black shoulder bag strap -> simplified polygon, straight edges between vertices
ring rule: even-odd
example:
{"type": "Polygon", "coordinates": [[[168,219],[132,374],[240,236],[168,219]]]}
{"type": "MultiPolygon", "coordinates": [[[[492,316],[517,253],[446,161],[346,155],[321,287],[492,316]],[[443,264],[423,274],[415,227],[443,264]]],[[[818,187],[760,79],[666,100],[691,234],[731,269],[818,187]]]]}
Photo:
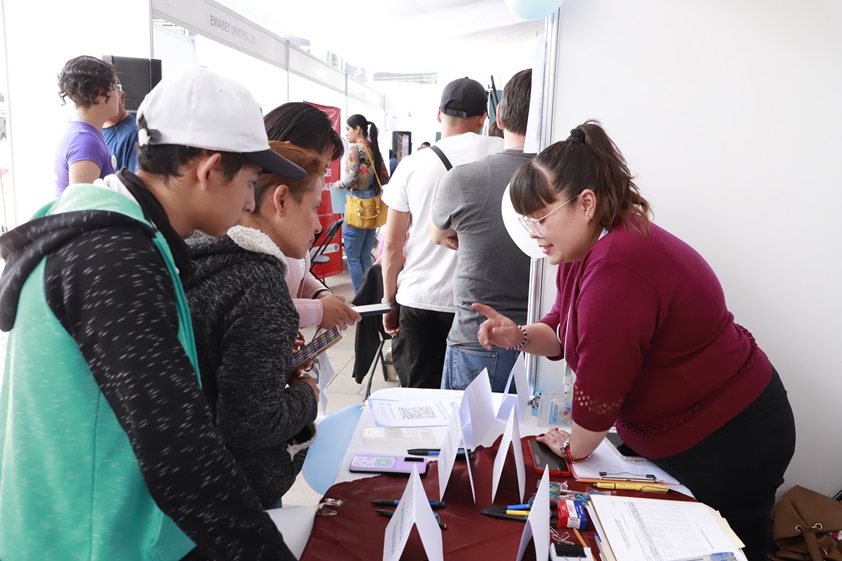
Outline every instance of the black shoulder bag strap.
{"type": "Polygon", "coordinates": [[[439,147],[434,145],[429,148],[438,155],[445,167],[449,171],[453,167],[450,161],[439,147]]]}

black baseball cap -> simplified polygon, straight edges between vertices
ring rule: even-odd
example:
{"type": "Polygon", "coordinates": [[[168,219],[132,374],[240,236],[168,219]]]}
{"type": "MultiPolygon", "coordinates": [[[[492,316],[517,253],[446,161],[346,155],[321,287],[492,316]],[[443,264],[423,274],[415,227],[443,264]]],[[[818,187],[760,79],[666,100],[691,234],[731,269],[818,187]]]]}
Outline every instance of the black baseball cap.
{"type": "Polygon", "coordinates": [[[464,118],[481,115],[487,112],[488,94],[484,87],[479,82],[466,77],[452,81],[444,88],[441,99],[440,108],[441,112],[447,115],[464,118]]]}

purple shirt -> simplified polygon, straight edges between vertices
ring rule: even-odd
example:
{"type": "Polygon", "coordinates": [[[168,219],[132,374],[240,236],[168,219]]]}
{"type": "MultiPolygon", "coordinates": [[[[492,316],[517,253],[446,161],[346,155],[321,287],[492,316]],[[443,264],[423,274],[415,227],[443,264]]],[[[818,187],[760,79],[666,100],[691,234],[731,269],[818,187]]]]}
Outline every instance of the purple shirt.
{"type": "Polygon", "coordinates": [[[90,160],[100,167],[100,179],[115,173],[112,161],[112,156],[100,131],[87,123],[80,121],[69,121],[68,125],[58,143],[56,152],[54,168],[56,179],[56,196],[60,195],[67,187],[69,183],[69,165],[79,161],[90,160]]]}

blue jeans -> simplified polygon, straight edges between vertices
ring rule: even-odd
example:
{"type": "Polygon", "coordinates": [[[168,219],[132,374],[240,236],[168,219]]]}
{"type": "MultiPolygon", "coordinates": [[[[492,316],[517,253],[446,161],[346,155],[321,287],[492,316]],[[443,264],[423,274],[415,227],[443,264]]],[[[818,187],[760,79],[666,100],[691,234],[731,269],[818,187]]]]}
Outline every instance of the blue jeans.
{"type": "Polygon", "coordinates": [[[371,253],[376,239],[376,229],[361,229],[349,226],[343,226],[343,242],[347,260],[348,267],[355,293],[358,291],[362,283],[364,273],[371,267],[372,263],[371,253]]]}
{"type": "Polygon", "coordinates": [[[487,370],[493,392],[503,392],[512,369],[520,351],[499,348],[495,346],[491,351],[481,348],[448,345],[446,352],[442,377],[442,389],[451,389],[464,390],[481,372],[483,368],[487,370]]]}

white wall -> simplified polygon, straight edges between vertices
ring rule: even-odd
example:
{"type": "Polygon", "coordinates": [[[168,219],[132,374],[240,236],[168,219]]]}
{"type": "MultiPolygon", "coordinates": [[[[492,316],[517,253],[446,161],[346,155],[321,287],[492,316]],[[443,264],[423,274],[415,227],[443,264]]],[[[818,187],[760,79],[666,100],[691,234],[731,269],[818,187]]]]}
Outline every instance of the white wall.
{"type": "Polygon", "coordinates": [[[624,153],[641,189],[654,208],[656,221],[695,247],[717,271],[735,319],[753,333],[784,379],[795,413],[798,433],[796,454],[788,472],[785,489],[797,483],[830,495],[842,488],[842,374],[842,345],[838,343],[842,305],[839,284],[842,237],[837,227],[842,210],[842,181],[838,167],[842,151],[842,113],[839,96],[842,91],[842,3],[831,0],[685,0],[565,0],[561,14],[555,139],[564,140],[572,127],[588,118],[598,118],[624,153]]]}
{"type": "Polygon", "coordinates": [[[3,2],[7,54],[9,131],[12,147],[11,181],[4,176],[4,187],[7,194],[13,191],[9,184],[13,183],[16,215],[15,223],[23,222],[38,208],[52,199],[55,188],[53,168],[55,145],[73,106],[72,101],[63,107],[58,96],[57,76],[66,61],[80,55],[102,56],[107,54],[134,57],[150,57],[151,50],[149,1],[137,0],[116,6],[113,0],[86,0],[83,10],[77,4],[38,0],[20,1],[7,1],[3,2]]]}
{"type": "Polygon", "coordinates": [[[246,86],[258,102],[265,114],[276,107],[288,101],[287,93],[288,89],[288,74],[286,70],[227,46],[204,36],[199,35],[195,38],[196,43],[197,63],[238,82],[246,86]]]}

